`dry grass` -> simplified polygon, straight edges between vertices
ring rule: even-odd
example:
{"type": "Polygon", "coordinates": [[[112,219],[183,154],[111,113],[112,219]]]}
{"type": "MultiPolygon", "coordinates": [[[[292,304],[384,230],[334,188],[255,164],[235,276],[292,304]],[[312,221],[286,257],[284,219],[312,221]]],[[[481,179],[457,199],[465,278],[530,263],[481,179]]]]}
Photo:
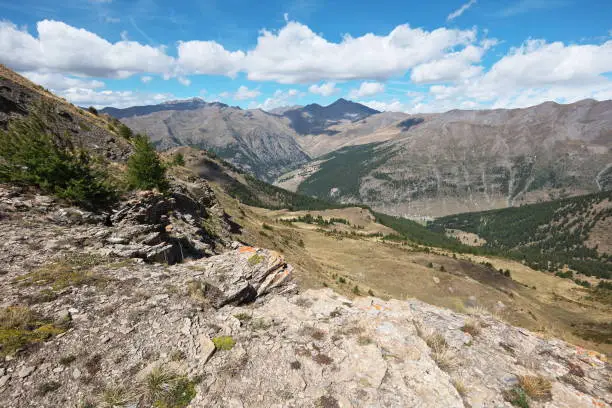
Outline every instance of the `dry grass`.
{"type": "Polygon", "coordinates": [[[108,279],[91,271],[94,266],[108,262],[108,259],[96,255],[75,253],[53,262],[47,264],[33,271],[16,278],[14,282],[24,286],[50,286],[53,291],[60,291],[71,286],[77,286],[108,283],[108,279]]]}
{"type": "Polygon", "coordinates": [[[468,319],[465,323],[463,327],[461,329],[462,331],[469,334],[473,337],[475,337],[480,334],[481,331],[481,327],[479,322],[475,319],[468,319]]]}
{"type": "Polygon", "coordinates": [[[427,344],[431,351],[431,356],[441,370],[448,372],[451,371],[459,365],[458,359],[455,353],[450,348],[445,338],[441,334],[425,328],[418,322],[414,322],[418,334],[427,344]]]}
{"type": "Polygon", "coordinates": [[[551,393],[552,385],[550,381],[544,378],[539,376],[534,376],[526,375],[524,376],[518,376],[519,385],[529,397],[535,400],[547,400],[551,398],[551,393]]]}
{"type": "Polygon", "coordinates": [[[29,345],[42,342],[50,338],[67,330],[68,321],[57,326],[47,319],[42,318],[27,307],[17,306],[13,306],[0,309],[0,358],[12,354],[29,345]]]}
{"type": "Polygon", "coordinates": [[[468,387],[466,386],[464,381],[460,378],[452,378],[451,382],[454,387],[457,391],[462,397],[467,395],[469,391],[468,387]]]}
{"type": "Polygon", "coordinates": [[[194,300],[201,303],[206,302],[206,285],[203,281],[196,279],[190,281],[186,283],[187,289],[187,294],[194,300]]]}

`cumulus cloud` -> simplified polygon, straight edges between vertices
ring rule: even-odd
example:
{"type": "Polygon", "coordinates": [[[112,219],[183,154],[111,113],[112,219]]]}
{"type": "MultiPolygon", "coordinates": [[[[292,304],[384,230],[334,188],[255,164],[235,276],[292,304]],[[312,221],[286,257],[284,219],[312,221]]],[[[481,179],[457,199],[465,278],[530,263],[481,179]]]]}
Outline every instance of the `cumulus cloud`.
{"type": "Polygon", "coordinates": [[[213,41],[187,41],[178,43],[178,63],[181,71],[196,74],[223,75],[234,76],[240,71],[245,55],[243,51],[238,51],[232,52],[228,51],[221,45],[213,41]]]}
{"type": "Polygon", "coordinates": [[[187,86],[191,85],[191,80],[189,78],[183,77],[178,77],[177,79],[180,84],[184,86],[187,86]]]}
{"type": "Polygon", "coordinates": [[[336,83],[334,82],[325,82],[320,85],[312,85],[308,88],[308,92],[318,95],[325,96],[329,96],[334,94],[340,90],[336,87],[336,83]]]}
{"type": "Polygon", "coordinates": [[[19,71],[53,72],[98,77],[124,78],[137,73],[157,73],[167,77],[197,74],[234,76],[243,71],[252,80],[285,83],[302,83],[335,80],[368,79],[382,79],[404,73],[415,66],[439,59],[452,50],[456,51],[475,42],[477,35],[476,30],[463,30],[440,28],[430,31],[403,25],[398,26],[386,35],[365,34],[356,38],[346,34],[340,42],[330,42],[300,22],[288,21],[284,27],[275,32],[264,30],[259,35],[256,46],[250,50],[229,51],[216,41],[178,41],[176,58],[169,56],[164,47],[154,47],[129,40],[124,34],[122,40],[114,43],[86,30],[73,27],[58,21],[44,20],[37,23],[37,37],[9,22],[0,22],[0,53],[2,62],[19,71]]]}
{"type": "Polygon", "coordinates": [[[70,88],[58,93],[73,103],[80,106],[92,106],[99,107],[112,106],[121,108],[130,106],[158,104],[165,101],[176,99],[175,95],[168,93],[143,93],[128,91],[118,91],[106,90],[98,91],[90,89],[78,88],[70,88]]]}
{"type": "Polygon", "coordinates": [[[585,98],[608,99],[612,98],[612,81],[604,75],[612,71],[612,41],[597,45],[566,45],[560,42],[548,43],[542,40],[529,40],[520,46],[512,49],[486,72],[451,84],[436,84],[429,87],[428,101],[417,108],[421,111],[442,111],[455,108],[510,108],[530,106],[551,100],[563,103],[571,103],[585,98]]]}
{"type": "Polygon", "coordinates": [[[269,111],[275,108],[291,105],[293,100],[301,93],[296,89],[290,89],[286,91],[276,90],[272,97],[268,98],[261,104],[254,104],[249,107],[258,108],[267,111],[269,111]]]}
{"type": "Polygon", "coordinates": [[[356,98],[367,97],[375,95],[381,93],[385,91],[385,85],[379,82],[362,82],[359,88],[352,90],[349,94],[349,98],[356,98]]]}
{"type": "Polygon", "coordinates": [[[78,29],[58,21],[44,20],[37,23],[38,38],[8,22],[0,22],[0,52],[2,62],[19,71],[27,71],[50,72],[98,77],[107,77],[124,78],[135,73],[146,72],[168,72],[172,65],[172,58],[166,55],[162,48],[157,48],[131,41],[121,41],[112,43],[84,29],[78,29]]]}
{"type": "Polygon", "coordinates": [[[261,95],[260,91],[256,89],[250,89],[244,85],[239,87],[237,91],[233,94],[233,99],[236,100],[245,100],[252,99],[256,98],[261,95]]]}
{"type": "Polygon", "coordinates": [[[484,68],[473,64],[480,62],[486,47],[470,46],[465,47],[462,51],[447,54],[442,58],[416,66],[411,72],[411,80],[416,83],[426,83],[452,81],[469,78],[478,75],[484,68]]]}
{"type": "Polygon", "coordinates": [[[387,35],[381,36],[369,33],[359,37],[345,35],[340,43],[330,42],[312,31],[308,26],[291,21],[277,32],[263,30],[258,39],[256,47],[248,52],[244,61],[244,70],[250,80],[265,81],[276,81],[280,83],[304,83],[325,80],[382,79],[403,73],[415,66],[442,57],[448,50],[470,44],[476,40],[476,31],[441,28],[429,31],[404,25],[398,26],[387,35]]]}
{"type": "Polygon", "coordinates": [[[151,76],[143,76],[139,79],[145,84],[146,84],[152,81],[153,79],[153,77],[151,76]]]}
{"type": "Polygon", "coordinates": [[[336,86],[336,82],[326,82],[319,85],[311,85],[308,89],[310,93],[317,94],[323,96],[329,96],[333,94],[338,92],[339,90],[336,86]]]}
{"type": "Polygon", "coordinates": [[[41,85],[54,91],[60,91],[72,88],[76,88],[95,89],[102,88],[105,86],[104,82],[97,80],[91,80],[66,76],[60,74],[50,73],[24,72],[23,75],[37,84],[41,85]]]}
{"type": "Polygon", "coordinates": [[[470,0],[459,8],[451,13],[447,16],[447,21],[451,21],[460,16],[477,2],[477,0],[470,0]]]}

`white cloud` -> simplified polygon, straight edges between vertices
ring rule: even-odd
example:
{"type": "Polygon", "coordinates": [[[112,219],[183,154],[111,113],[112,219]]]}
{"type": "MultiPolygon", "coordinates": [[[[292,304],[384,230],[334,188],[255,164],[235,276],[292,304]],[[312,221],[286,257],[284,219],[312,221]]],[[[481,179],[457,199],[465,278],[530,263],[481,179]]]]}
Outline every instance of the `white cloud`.
{"type": "Polygon", "coordinates": [[[259,90],[255,89],[250,89],[244,85],[239,87],[237,91],[233,94],[233,99],[236,100],[245,100],[257,98],[261,93],[259,90]]]}
{"type": "Polygon", "coordinates": [[[380,101],[376,100],[364,101],[360,101],[360,103],[373,109],[381,111],[394,112],[405,112],[410,108],[405,104],[396,99],[389,101],[380,101]]]}
{"type": "Polygon", "coordinates": [[[223,46],[213,41],[187,41],[178,43],[178,62],[181,71],[196,74],[223,75],[234,76],[240,71],[245,55],[242,51],[231,52],[224,49],[223,46]]]}
{"type": "Polygon", "coordinates": [[[110,23],[117,23],[121,22],[121,19],[116,17],[106,16],[105,15],[104,20],[105,22],[110,23]]]}
{"type": "Polygon", "coordinates": [[[37,23],[38,38],[34,37],[25,31],[8,22],[0,22],[0,60],[17,71],[50,72],[98,77],[106,77],[125,78],[135,73],[150,72],[164,73],[170,70],[174,60],[165,54],[163,48],[156,48],[131,41],[120,41],[113,44],[88,31],[72,27],[62,22],[48,20],[44,20],[37,23]]]}
{"type": "Polygon", "coordinates": [[[501,10],[497,15],[503,17],[509,17],[529,12],[534,10],[549,9],[561,7],[565,6],[570,2],[566,0],[518,0],[513,4],[501,10]]]}
{"type": "Polygon", "coordinates": [[[129,91],[115,91],[107,90],[97,91],[89,89],[77,88],[70,88],[59,93],[60,96],[64,97],[71,102],[80,106],[92,106],[99,107],[112,106],[121,108],[138,105],[146,105],[157,104],[169,100],[177,99],[174,95],[167,93],[141,93],[129,91]]]}
{"type": "Polygon", "coordinates": [[[353,89],[349,94],[349,98],[356,98],[367,97],[372,96],[385,91],[385,85],[379,82],[362,82],[358,89],[353,89]]]}
{"type": "Polygon", "coordinates": [[[50,89],[55,92],[65,90],[71,88],[75,88],[96,89],[105,87],[105,83],[98,80],[90,80],[79,78],[71,77],[53,73],[53,74],[48,73],[44,74],[35,72],[22,72],[23,75],[35,83],[50,89]]]}
{"type": "Polygon", "coordinates": [[[277,32],[263,30],[258,39],[256,47],[248,52],[244,60],[243,68],[250,80],[265,81],[276,81],[280,83],[300,83],[324,80],[381,79],[404,73],[412,67],[441,57],[451,49],[464,46],[473,43],[476,38],[476,30],[460,30],[441,28],[431,31],[399,25],[386,36],[381,36],[369,33],[358,37],[345,36],[340,43],[329,42],[305,25],[291,21],[277,32]]]}
{"type": "Polygon", "coordinates": [[[251,105],[251,107],[269,111],[275,108],[285,106],[291,105],[294,98],[302,94],[298,90],[294,89],[290,89],[286,91],[276,90],[272,97],[266,99],[263,104],[255,104],[251,105]]]}
{"type": "Polygon", "coordinates": [[[336,82],[326,82],[319,85],[311,85],[308,89],[310,93],[317,94],[323,96],[329,96],[333,94],[338,92],[339,90],[336,86],[336,82]]]}
{"type": "Polygon", "coordinates": [[[485,47],[480,47],[471,45],[458,52],[447,54],[442,58],[416,66],[411,73],[411,80],[416,83],[426,83],[452,81],[473,77],[481,73],[484,67],[472,65],[480,61],[485,51],[485,47]]]}
{"type": "Polygon", "coordinates": [[[152,76],[143,76],[139,79],[145,84],[146,84],[150,82],[154,79],[152,76]]]}
{"type": "Polygon", "coordinates": [[[447,21],[451,21],[460,16],[477,2],[477,0],[469,0],[468,2],[464,4],[458,9],[454,11],[447,16],[447,21]]]}
{"type": "Polygon", "coordinates": [[[542,40],[529,40],[520,46],[512,49],[486,72],[466,79],[459,79],[454,83],[445,85],[439,84],[432,85],[429,89],[428,100],[409,110],[437,112],[457,108],[512,108],[532,106],[550,100],[562,103],[571,103],[585,98],[606,99],[612,98],[612,81],[603,74],[612,73],[612,41],[597,45],[566,45],[560,42],[548,43],[542,40]]]}
{"type": "Polygon", "coordinates": [[[457,52],[476,41],[476,30],[463,30],[440,28],[431,31],[400,25],[386,35],[365,34],[358,37],[344,36],[340,42],[331,42],[311,30],[308,26],[292,21],[276,32],[264,30],[260,33],[255,49],[230,51],[215,41],[178,41],[176,58],[167,55],[165,47],[155,47],[128,40],[127,35],[122,33],[122,40],[112,43],[89,31],[73,27],[58,21],[44,20],[37,23],[37,37],[9,22],[0,22],[0,60],[14,69],[22,71],[52,72],[87,76],[123,78],[140,73],[156,73],[166,77],[198,74],[234,76],[243,71],[251,80],[285,83],[300,83],[330,80],[381,79],[404,73],[415,66],[439,59],[451,51],[457,52]]]}
{"type": "Polygon", "coordinates": [[[188,86],[191,85],[191,80],[188,78],[184,77],[180,76],[182,77],[178,77],[177,79],[180,84],[184,86],[188,86]]]}

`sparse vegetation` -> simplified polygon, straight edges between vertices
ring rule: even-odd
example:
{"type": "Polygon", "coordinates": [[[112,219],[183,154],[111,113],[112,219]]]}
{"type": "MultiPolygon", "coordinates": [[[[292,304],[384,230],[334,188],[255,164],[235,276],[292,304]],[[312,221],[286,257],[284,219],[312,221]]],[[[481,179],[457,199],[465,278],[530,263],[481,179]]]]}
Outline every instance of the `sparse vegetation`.
{"type": "Polygon", "coordinates": [[[0,182],[7,182],[25,185],[34,185],[46,192],[88,209],[97,209],[107,207],[116,201],[118,195],[115,187],[111,185],[101,163],[101,159],[96,158],[84,150],[76,147],[68,137],[55,135],[48,130],[47,123],[53,121],[51,108],[47,106],[39,106],[25,118],[12,121],[7,131],[0,131],[0,182]]]}
{"type": "Polygon", "coordinates": [[[253,254],[248,260],[249,265],[253,266],[257,265],[263,261],[265,259],[264,256],[257,254],[253,254]]]}
{"type": "Polygon", "coordinates": [[[544,378],[539,376],[534,376],[527,375],[523,376],[518,376],[519,385],[524,392],[531,398],[535,400],[549,400],[551,397],[551,393],[552,385],[550,381],[544,378]]]}
{"type": "Polygon", "coordinates": [[[530,408],[527,396],[523,389],[516,387],[511,389],[504,392],[504,399],[509,402],[513,405],[520,408],[530,408]]]}
{"type": "Polygon", "coordinates": [[[176,153],[178,154],[174,155],[172,162],[173,165],[178,166],[185,166],[185,162],[184,155],[180,153],[176,153]]]}
{"type": "Polygon", "coordinates": [[[250,314],[243,312],[236,314],[233,316],[240,321],[243,322],[251,321],[252,317],[250,314]]]}
{"type": "Polygon", "coordinates": [[[236,342],[235,341],[232,336],[219,336],[212,339],[216,349],[221,350],[231,350],[234,346],[236,342]]]}
{"type": "Polygon", "coordinates": [[[187,406],[196,394],[194,382],[189,380],[186,376],[179,375],[173,371],[160,367],[155,367],[146,377],[143,384],[145,400],[149,402],[153,407],[160,408],[182,408],[187,406]]]}
{"type": "Polygon", "coordinates": [[[52,291],[57,292],[70,286],[76,286],[108,283],[108,279],[91,271],[92,267],[108,261],[107,259],[96,255],[73,253],[53,262],[47,264],[26,274],[20,276],[13,281],[24,286],[50,286],[52,291]]]}
{"type": "Polygon", "coordinates": [[[480,334],[481,331],[481,327],[479,322],[475,319],[468,319],[465,323],[463,327],[461,329],[462,331],[469,334],[473,337],[475,337],[480,334]]]}
{"type": "Polygon", "coordinates": [[[105,408],[109,408],[122,407],[128,404],[136,402],[139,398],[139,395],[135,392],[127,387],[117,385],[113,385],[108,387],[103,390],[101,397],[102,403],[105,408]]]}
{"type": "Polygon", "coordinates": [[[40,316],[27,307],[19,306],[11,306],[6,308],[0,308],[0,357],[4,357],[13,354],[19,350],[29,345],[42,342],[67,330],[69,322],[67,321],[60,324],[55,324],[49,320],[40,316]]]}
{"type": "Polygon", "coordinates": [[[206,302],[206,285],[202,280],[195,279],[187,282],[187,292],[189,296],[193,299],[198,302],[206,302]]]}
{"type": "Polygon", "coordinates": [[[38,387],[38,392],[40,395],[44,395],[50,392],[51,392],[55,391],[61,387],[61,383],[60,383],[56,381],[50,381],[42,383],[38,387]]]}
{"type": "Polygon", "coordinates": [[[118,131],[119,135],[125,139],[130,140],[134,136],[132,131],[129,127],[124,124],[121,124],[118,129],[118,131]]]}

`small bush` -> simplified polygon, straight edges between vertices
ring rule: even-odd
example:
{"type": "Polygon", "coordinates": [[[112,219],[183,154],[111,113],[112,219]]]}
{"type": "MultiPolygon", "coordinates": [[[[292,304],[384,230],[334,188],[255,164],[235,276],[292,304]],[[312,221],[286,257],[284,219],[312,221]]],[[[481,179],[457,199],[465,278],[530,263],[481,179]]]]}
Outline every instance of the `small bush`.
{"type": "Polygon", "coordinates": [[[242,312],[234,315],[235,318],[242,322],[244,322],[248,321],[252,319],[252,317],[250,314],[242,312]]]}
{"type": "Polygon", "coordinates": [[[142,387],[144,390],[144,398],[150,405],[156,408],[185,408],[195,396],[195,383],[184,376],[162,367],[156,367],[147,375],[143,382],[142,387]]]}
{"type": "Polygon", "coordinates": [[[230,336],[219,336],[212,339],[216,349],[221,350],[230,350],[234,347],[235,343],[235,340],[230,336]]]}
{"type": "Polygon", "coordinates": [[[271,231],[275,229],[271,226],[265,223],[262,226],[263,229],[269,230],[271,231]]]}
{"type": "Polygon", "coordinates": [[[142,135],[138,135],[133,138],[134,152],[129,158],[127,175],[128,181],[131,187],[144,190],[157,189],[163,192],[167,190],[168,186],[168,182],[165,175],[166,169],[161,162],[157,153],[154,147],[147,137],[142,135]]]}
{"type": "Polygon", "coordinates": [[[477,320],[473,319],[469,319],[464,325],[461,329],[464,332],[469,334],[473,337],[476,337],[481,332],[481,328],[479,323],[477,320]]]}
{"type": "Polygon", "coordinates": [[[71,364],[75,361],[77,357],[74,355],[69,355],[60,358],[59,363],[64,366],[67,366],[71,364]]]}
{"type": "Polygon", "coordinates": [[[89,112],[97,116],[98,114],[98,112],[96,108],[92,106],[91,105],[88,109],[89,112]]]}
{"type": "Polygon", "coordinates": [[[47,124],[54,120],[50,108],[42,106],[35,109],[28,117],[11,122],[7,131],[0,132],[0,182],[5,182],[36,186],[49,193],[88,209],[106,208],[117,200],[117,190],[107,181],[108,177],[96,159],[84,150],[76,148],[68,137],[55,135],[48,130],[47,124]]]}
{"type": "Polygon", "coordinates": [[[185,160],[183,154],[179,153],[177,153],[174,157],[172,163],[173,165],[178,166],[185,166],[185,160]]]}
{"type": "Polygon", "coordinates": [[[248,260],[249,265],[253,266],[257,265],[263,261],[264,260],[264,256],[257,254],[253,254],[248,260]]]}
{"type": "Polygon", "coordinates": [[[61,383],[60,383],[56,381],[48,381],[50,382],[45,382],[39,385],[38,388],[38,392],[40,395],[44,395],[50,392],[51,392],[55,391],[61,387],[61,383]]]}
{"type": "Polygon", "coordinates": [[[127,126],[125,124],[121,124],[118,129],[119,135],[125,139],[130,139],[133,137],[133,133],[131,129],[127,126]]]}
{"type": "Polygon", "coordinates": [[[104,407],[107,408],[122,407],[128,404],[138,401],[139,395],[134,391],[122,386],[112,386],[106,388],[102,393],[101,399],[104,407]]]}
{"type": "Polygon", "coordinates": [[[519,376],[518,378],[520,386],[528,396],[535,400],[549,400],[551,397],[551,393],[552,385],[550,381],[542,377],[538,376],[531,376],[528,375],[524,376],[519,376]]]}
{"type": "Polygon", "coordinates": [[[529,404],[527,396],[523,389],[517,387],[510,390],[504,391],[503,395],[505,400],[511,403],[511,404],[520,408],[529,408],[529,404]]]}

